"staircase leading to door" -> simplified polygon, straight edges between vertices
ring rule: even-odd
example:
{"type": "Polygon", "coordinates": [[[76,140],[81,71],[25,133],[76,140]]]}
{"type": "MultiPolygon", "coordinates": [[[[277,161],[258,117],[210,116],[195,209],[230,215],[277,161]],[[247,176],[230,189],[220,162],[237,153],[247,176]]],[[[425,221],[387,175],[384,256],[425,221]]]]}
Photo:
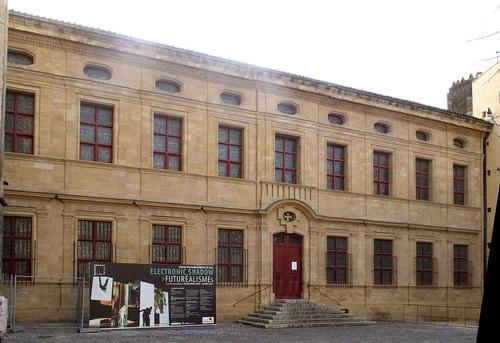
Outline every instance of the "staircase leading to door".
{"type": "Polygon", "coordinates": [[[333,309],[308,299],[281,299],[263,308],[264,309],[248,315],[238,322],[244,324],[250,325],[262,328],[294,328],[317,327],[356,325],[370,325],[375,323],[342,311],[333,309]]]}

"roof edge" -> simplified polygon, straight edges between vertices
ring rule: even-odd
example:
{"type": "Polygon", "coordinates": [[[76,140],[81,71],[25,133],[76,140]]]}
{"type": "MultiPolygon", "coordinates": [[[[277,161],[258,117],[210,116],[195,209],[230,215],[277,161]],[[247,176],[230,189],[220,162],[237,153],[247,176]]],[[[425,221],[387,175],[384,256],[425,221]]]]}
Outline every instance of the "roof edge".
{"type": "Polygon", "coordinates": [[[225,58],[163,44],[101,29],[63,21],[61,20],[39,16],[17,11],[10,9],[9,16],[17,17],[22,20],[42,21],[56,25],[61,25],[75,29],[102,36],[107,36],[114,39],[121,39],[133,42],[162,49],[166,49],[177,52],[214,61],[219,63],[232,65],[239,68],[245,68],[266,73],[272,76],[286,78],[291,82],[298,85],[308,83],[315,88],[321,87],[333,89],[340,93],[350,93],[357,96],[367,97],[382,101],[391,105],[402,105],[414,109],[419,109],[445,115],[453,119],[460,119],[473,122],[482,126],[491,127],[493,124],[486,120],[469,115],[451,111],[428,105],[412,101],[384,95],[351,87],[345,86],[300,75],[269,68],[254,65],[225,58]]]}

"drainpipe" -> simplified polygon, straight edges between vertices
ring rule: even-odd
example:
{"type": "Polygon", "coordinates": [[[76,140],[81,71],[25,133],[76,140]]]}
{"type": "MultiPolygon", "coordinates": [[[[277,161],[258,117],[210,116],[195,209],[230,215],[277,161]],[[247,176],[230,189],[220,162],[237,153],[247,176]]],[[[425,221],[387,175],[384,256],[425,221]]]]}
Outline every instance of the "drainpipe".
{"type": "Polygon", "coordinates": [[[488,255],[487,248],[487,233],[488,235],[487,228],[487,172],[486,167],[487,169],[486,160],[487,160],[486,147],[487,140],[491,132],[487,132],[483,140],[483,199],[483,287],[486,280],[487,260],[488,255]]]}

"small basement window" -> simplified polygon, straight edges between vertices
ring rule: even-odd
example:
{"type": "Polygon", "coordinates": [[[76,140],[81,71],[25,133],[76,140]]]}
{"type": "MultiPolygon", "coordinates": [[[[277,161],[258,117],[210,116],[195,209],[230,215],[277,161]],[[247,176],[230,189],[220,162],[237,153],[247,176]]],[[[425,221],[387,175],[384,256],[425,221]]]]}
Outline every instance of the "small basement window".
{"type": "Polygon", "coordinates": [[[378,132],[379,133],[387,134],[389,131],[389,126],[385,124],[379,122],[374,124],[374,130],[378,132]]]}
{"type": "Polygon", "coordinates": [[[155,84],[156,88],[162,91],[168,92],[171,93],[179,93],[181,89],[181,85],[180,82],[174,80],[160,79],[156,80],[155,84]]]}
{"type": "Polygon", "coordinates": [[[282,102],[277,105],[277,110],[282,113],[292,115],[296,114],[298,110],[297,106],[293,104],[284,102],[282,102]]]}
{"type": "Polygon", "coordinates": [[[240,95],[233,93],[228,92],[224,92],[220,94],[220,99],[222,102],[222,103],[234,106],[240,106],[242,102],[242,99],[240,95]]]}
{"type": "Polygon", "coordinates": [[[92,65],[88,65],[84,67],[84,74],[89,78],[101,80],[110,80],[112,75],[111,71],[109,68],[101,66],[92,65]]]}
{"type": "Polygon", "coordinates": [[[344,125],[345,121],[345,117],[343,115],[334,113],[330,113],[328,116],[328,120],[331,124],[340,125],[344,125]]]}
{"type": "Polygon", "coordinates": [[[416,132],[416,136],[417,140],[422,141],[429,141],[430,137],[430,136],[427,132],[419,130],[417,131],[416,132]]]}
{"type": "Polygon", "coordinates": [[[453,142],[454,146],[461,149],[465,148],[465,144],[466,145],[464,140],[457,138],[455,138],[453,142]]]}
{"type": "Polygon", "coordinates": [[[32,65],[34,61],[32,56],[30,54],[23,52],[9,50],[7,56],[8,63],[16,64],[21,65],[32,65]]]}

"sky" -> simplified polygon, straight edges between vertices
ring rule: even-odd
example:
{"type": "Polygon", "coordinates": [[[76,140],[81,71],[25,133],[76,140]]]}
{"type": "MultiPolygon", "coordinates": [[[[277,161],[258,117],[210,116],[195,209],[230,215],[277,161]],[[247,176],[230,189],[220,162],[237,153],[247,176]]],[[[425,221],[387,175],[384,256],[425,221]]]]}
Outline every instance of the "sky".
{"type": "Polygon", "coordinates": [[[391,0],[297,1],[263,0],[198,0],[133,0],[8,0],[9,9],[114,32],[146,40],[269,68],[446,109],[446,95],[453,81],[483,72],[495,64],[500,57],[500,0],[421,0],[417,1],[391,0]]]}

